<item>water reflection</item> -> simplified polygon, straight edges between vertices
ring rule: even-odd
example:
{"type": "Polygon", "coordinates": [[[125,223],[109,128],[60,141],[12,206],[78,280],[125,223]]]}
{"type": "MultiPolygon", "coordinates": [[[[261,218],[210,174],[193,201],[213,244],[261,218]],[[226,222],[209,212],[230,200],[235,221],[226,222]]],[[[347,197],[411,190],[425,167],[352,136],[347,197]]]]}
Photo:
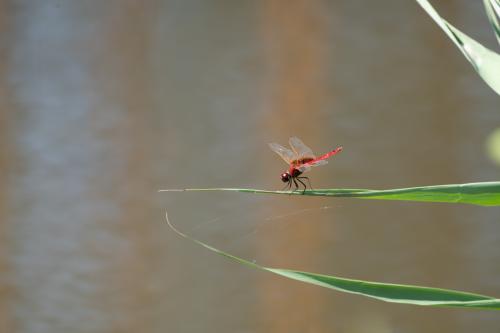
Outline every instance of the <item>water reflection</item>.
{"type": "MultiPolygon", "coordinates": [[[[330,331],[369,332],[440,330],[462,332],[479,327],[486,329],[498,326],[498,318],[492,313],[400,307],[324,290],[256,272],[223,260],[171,235],[162,220],[164,207],[170,207],[173,221],[208,242],[264,264],[382,281],[430,285],[499,295],[497,254],[496,210],[464,206],[295,198],[186,194],[157,196],[157,188],[223,186],[280,187],[281,162],[265,145],[297,134],[320,152],[343,143],[345,150],[335,161],[312,175],[315,186],[362,187],[391,187],[495,179],[499,172],[477,148],[500,121],[495,95],[484,86],[445,37],[440,35],[416,5],[386,1],[377,5],[322,1],[287,3],[281,1],[200,3],[183,1],[140,2],[128,1],[72,3],[55,1],[0,4],[1,30],[9,32],[0,52],[0,108],[0,132],[2,136],[1,169],[0,214],[2,218],[0,268],[5,283],[0,300],[0,318],[5,331],[42,332],[173,331],[177,332],[330,331]]],[[[472,21],[489,31],[484,17],[459,2],[441,8],[448,15],[472,21]]]]}
{"type": "MultiPolygon", "coordinates": [[[[7,79],[14,88],[15,105],[22,115],[14,138],[21,168],[14,182],[13,196],[17,211],[11,220],[14,224],[15,254],[12,259],[17,298],[14,315],[20,330],[38,332],[62,330],[98,331],[147,328],[143,313],[134,311],[134,317],[126,314],[139,304],[143,307],[148,307],[147,295],[151,279],[145,279],[139,287],[137,283],[149,271],[152,259],[142,260],[148,255],[149,225],[142,222],[149,216],[150,204],[145,202],[138,204],[138,197],[152,191],[145,188],[145,175],[142,152],[136,148],[148,135],[141,135],[141,122],[132,123],[135,118],[141,119],[133,107],[140,103],[140,96],[115,98],[108,93],[110,84],[118,91],[126,91],[131,83],[120,83],[119,87],[114,80],[123,74],[111,68],[106,70],[112,77],[104,82],[93,72],[101,66],[98,51],[105,49],[92,38],[100,30],[106,32],[98,42],[113,41],[112,28],[102,21],[89,28],[90,21],[81,13],[79,4],[65,5],[46,2],[13,9],[15,34],[7,79]],[[84,51],[94,44],[92,52],[84,51]]],[[[115,62],[125,62],[136,53],[131,53],[115,62]]],[[[133,59],[132,64],[143,65],[140,59],[133,59]]]]}
{"type": "Polygon", "coordinates": [[[80,322],[88,323],[81,329],[95,331],[101,328],[105,321],[92,298],[99,295],[99,286],[88,279],[99,276],[106,263],[90,253],[88,243],[98,231],[98,221],[116,215],[117,207],[101,203],[93,196],[89,180],[100,172],[95,158],[101,148],[99,141],[88,128],[91,105],[96,97],[95,92],[86,88],[89,84],[88,69],[84,62],[87,55],[77,52],[74,40],[84,23],[66,7],[61,8],[48,3],[34,3],[29,7],[15,9],[13,48],[10,57],[9,80],[14,87],[16,106],[22,114],[19,127],[15,134],[15,142],[20,165],[19,176],[15,178],[13,192],[17,213],[11,218],[14,225],[15,253],[12,264],[14,270],[17,299],[14,314],[19,330],[30,332],[70,329],[80,322]]]}

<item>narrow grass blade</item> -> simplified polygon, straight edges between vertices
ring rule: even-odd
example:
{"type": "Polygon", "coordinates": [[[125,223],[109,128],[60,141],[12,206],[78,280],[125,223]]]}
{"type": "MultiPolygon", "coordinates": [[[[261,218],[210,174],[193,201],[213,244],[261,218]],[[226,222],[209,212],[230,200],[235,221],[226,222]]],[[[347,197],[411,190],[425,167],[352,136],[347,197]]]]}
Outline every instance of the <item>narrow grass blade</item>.
{"type": "MultiPolygon", "coordinates": [[[[312,190],[288,192],[289,191],[274,191],[253,189],[233,188],[184,189],[183,191],[226,191],[268,194],[295,195],[323,196],[336,197],[346,197],[363,199],[394,200],[425,202],[458,203],[479,205],[484,206],[500,206],[500,182],[483,182],[477,183],[429,186],[383,190],[355,189],[316,189],[312,190]]],[[[174,190],[159,190],[162,192],[174,190]]]]}
{"type": "Polygon", "coordinates": [[[500,17],[500,0],[483,0],[486,12],[491,25],[492,25],[494,31],[497,38],[497,40],[500,44],[500,27],[497,16],[498,17],[500,17]]]}
{"type": "Polygon", "coordinates": [[[383,283],[343,278],[334,276],[284,269],[265,267],[230,254],[204,243],[178,230],[170,221],[166,213],[166,220],[170,228],[179,235],[205,248],[222,256],[242,264],[289,278],[295,280],[343,292],[355,294],[387,302],[413,305],[443,307],[464,307],[481,309],[500,310],[500,299],[482,295],[452,290],[409,285],[383,283]]]}
{"type": "Polygon", "coordinates": [[[488,85],[498,94],[500,94],[500,55],[485,47],[456,28],[442,18],[430,4],[427,0],[416,0],[420,5],[447,35],[462,52],[466,58],[472,65],[473,67],[488,85]]]}

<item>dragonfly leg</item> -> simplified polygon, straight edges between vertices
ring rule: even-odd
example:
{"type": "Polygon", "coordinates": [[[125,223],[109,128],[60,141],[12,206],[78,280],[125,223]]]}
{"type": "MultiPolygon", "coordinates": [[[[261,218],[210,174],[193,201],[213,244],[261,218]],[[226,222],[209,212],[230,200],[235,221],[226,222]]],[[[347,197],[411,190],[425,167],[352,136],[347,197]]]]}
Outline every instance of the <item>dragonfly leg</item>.
{"type": "Polygon", "coordinates": [[[285,185],[281,191],[284,191],[286,189],[290,189],[291,187],[291,182],[292,184],[291,180],[289,180],[286,185],[285,185]]]}
{"type": "Polygon", "coordinates": [[[302,194],[304,194],[307,188],[306,184],[304,182],[303,183],[301,179],[302,177],[301,178],[297,178],[297,181],[303,185],[304,187],[303,192],[302,190],[302,194]]]}
{"type": "Polygon", "coordinates": [[[295,177],[292,178],[295,185],[295,187],[294,191],[298,190],[299,188],[299,186],[297,182],[295,177]]]}
{"type": "Polygon", "coordinates": [[[307,182],[309,186],[310,189],[313,190],[313,188],[311,184],[310,179],[307,177],[300,177],[298,178],[307,180],[307,182]]]}

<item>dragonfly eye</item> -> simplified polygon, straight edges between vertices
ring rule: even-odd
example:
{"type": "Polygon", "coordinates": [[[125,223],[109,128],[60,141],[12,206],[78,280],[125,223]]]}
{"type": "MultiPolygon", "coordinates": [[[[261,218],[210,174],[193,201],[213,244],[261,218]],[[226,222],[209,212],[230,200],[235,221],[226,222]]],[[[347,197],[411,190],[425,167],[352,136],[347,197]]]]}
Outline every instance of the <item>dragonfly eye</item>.
{"type": "Polygon", "coordinates": [[[287,173],[283,173],[281,176],[281,180],[284,182],[288,182],[289,180],[290,175],[287,173]]]}

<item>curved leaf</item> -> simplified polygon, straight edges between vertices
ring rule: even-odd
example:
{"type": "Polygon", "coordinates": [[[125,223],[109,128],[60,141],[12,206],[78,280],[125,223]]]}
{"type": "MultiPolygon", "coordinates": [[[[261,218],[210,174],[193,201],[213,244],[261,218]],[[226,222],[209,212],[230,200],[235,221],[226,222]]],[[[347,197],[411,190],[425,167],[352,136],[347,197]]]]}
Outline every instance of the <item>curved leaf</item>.
{"type": "Polygon", "coordinates": [[[242,264],[289,278],[311,284],[343,292],[355,294],[387,302],[413,305],[428,306],[451,307],[468,307],[480,309],[489,309],[500,310],[500,299],[482,295],[452,290],[409,285],[383,283],[343,278],[334,276],[284,269],[265,267],[230,254],[215,248],[185,234],[174,227],[166,214],[166,220],[170,228],[179,235],[220,255],[242,264]]]}

